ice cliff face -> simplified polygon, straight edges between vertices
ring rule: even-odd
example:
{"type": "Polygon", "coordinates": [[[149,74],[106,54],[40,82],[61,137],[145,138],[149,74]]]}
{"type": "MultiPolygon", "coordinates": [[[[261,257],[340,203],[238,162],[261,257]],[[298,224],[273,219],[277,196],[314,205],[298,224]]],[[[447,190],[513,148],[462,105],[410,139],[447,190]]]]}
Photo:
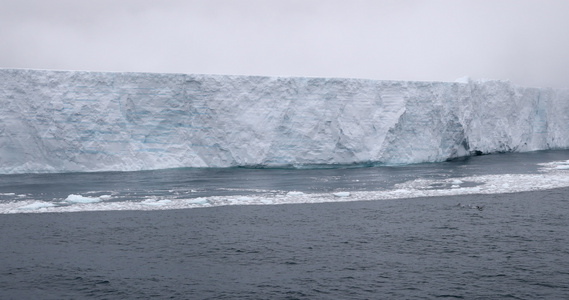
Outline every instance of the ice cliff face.
{"type": "Polygon", "coordinates": [[[0,173],[53,172],[151,169],[181,167],[281,166],[299,165],[376,163],[399,164],[439,161],[472,154],[511,151],[527,151],[556,148],[569,148],[569,90],[560,90],[517,87],[508,82],[496,81],[458,83],[381,81],[350,79],[294,78],[168,74],[79,72],[23,70],[0,70],[0,173]]]}

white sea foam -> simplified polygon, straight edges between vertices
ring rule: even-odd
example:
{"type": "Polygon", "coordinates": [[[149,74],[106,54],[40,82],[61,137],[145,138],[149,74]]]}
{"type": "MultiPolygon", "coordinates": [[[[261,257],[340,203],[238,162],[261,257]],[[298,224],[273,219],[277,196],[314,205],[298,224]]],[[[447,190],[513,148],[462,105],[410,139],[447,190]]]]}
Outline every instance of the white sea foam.
{"type": "Polygon", "coordinates": [[[173,201],[166,199],[160,200],[152,199],[148,199],[141,202],[142,205],[155,206],[163,206],[167,205],[173,201]]]}
{"type": "Polygon", "coordinates": [[[291,191],[286,194],[288,196],[301,196],[305,195],[305,193],[297,191],[291,191]]]}
{"type": "Polygon", "coordinates": [[[515,174],[474,176],[443,179],[439,180],[419,179],[409,181],[395,185],[392,189],[375,191],[337,191],[329,193],[307,193],[295,191],[269,191],[265,193],[242,196],[218,196],[191,198],[168,199],[154,196],[138,201],[108,202],[111,196],[107,195],[96,197],[86,197],[79,195],[69,195],[63,202],[73,205],[58,205],[54,203],[39,201],[16,201],[0,204],[0,213],[43,212],[103,211],[112,210],[147,210],[180,209],[234,205],[260,205],[334,202],[385,200],[422,197],[465,195],[470,194],[491,194],[533,191],[565,187],[569,187],[569,171],[557,167],[569,165],[569,161],[561,161],[541,164],[541,171],[535,174],[515,174]]]}

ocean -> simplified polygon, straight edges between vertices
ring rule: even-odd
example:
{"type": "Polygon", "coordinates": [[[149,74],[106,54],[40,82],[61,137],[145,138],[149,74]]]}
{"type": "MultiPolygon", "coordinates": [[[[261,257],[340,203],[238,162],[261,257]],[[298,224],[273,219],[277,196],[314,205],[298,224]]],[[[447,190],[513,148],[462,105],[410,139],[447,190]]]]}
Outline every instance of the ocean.
{"type": "Polygon", "coordinates": [[[437,163],[397,166],[316,166],[304,169],[182,169],[130,172],[1,175],[0,181],[0,299],[435,299],[569,299],[569,150],[487,155],[437,163]]]}

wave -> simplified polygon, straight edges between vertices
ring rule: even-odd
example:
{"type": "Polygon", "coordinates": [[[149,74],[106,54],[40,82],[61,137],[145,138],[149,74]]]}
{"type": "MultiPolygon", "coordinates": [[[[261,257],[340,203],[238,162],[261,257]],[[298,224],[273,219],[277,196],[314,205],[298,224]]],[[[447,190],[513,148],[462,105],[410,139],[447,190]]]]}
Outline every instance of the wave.
{"type": "Polygon", "coordinates": [[[399,183],[388,189],[365,191],[353,191],[337,190],[324,193],[320,192],[312,193],[297,191],[245,189],[233,189],[237,193],[232,195],[197,197],[191,195],[167,196],[150,195],[139,197],[134,200],[124,200],[125,196],[117,196],[112,193],[92,192],[97,196],[92,195],[86,196],[71,194],[64,199],[55,199],[51,201],[40,201],[33,199],[26,199],[26,194],[4,193],[4,197],[10,197],[14,200],[0,204],[0,214],[25,213],[69,212],[88,211],[143,210],[161,210],[203,208],[236,205],[268,205],[337,202],[390,200],[421,197],[452,196],[475,194],[490,194],[524,192],[569,187],[569,160],[564,160],[538,164],[540,168],[536,174],[499,174],[429,179],[419,178],[399,183]]]}

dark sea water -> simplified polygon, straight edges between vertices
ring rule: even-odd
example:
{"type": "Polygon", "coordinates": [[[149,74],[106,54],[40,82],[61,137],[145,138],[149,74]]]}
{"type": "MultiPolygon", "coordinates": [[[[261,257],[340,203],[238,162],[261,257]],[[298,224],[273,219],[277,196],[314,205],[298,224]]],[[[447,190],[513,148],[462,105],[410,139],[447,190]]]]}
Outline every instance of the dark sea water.
{"type": "MultiPolygon", "coordinates": [[[[308,204],[222,206],[175,210],[26,213],[0,214],[0,299],[454,299],[569,299],[569,187],[530,192],[308,204]]],[[[467,161],[433,165],[432,172],[425,165],[396,170],[385,180],[405,181],[399,177],[434,176],[474,172],[495,174],[536,173],[536,162],[569,158],[566,152],[548,152],[521,156],[503,156],[509,168],[497,163],[486,163],[500,156],[467,161]]],[[[349,186],[349,182],[371,181],[372,168],[335,170],[331,179],[311,182],[295,179],[295,170],[267,171],[280,174],[290,172],[290,180],[285,182],[289,190],[332,189],[331,180],[349,186]],[[350,176],[360,176],[361,181],[349,181],[350,176]]],[[[59,181],[67,175],[4,176],[1,191],[42,195],[58,192],[48,180],[59,181]],[[18,176],[31,180],[16,186],[18,176]],[[29,178],[41,178],[38,183],[29,178]]],[[[122,182],[121,191],[145,185],[140,178],[152,183],[150,174],[134,172],[122,182]]],[[[254,187],[246,186],[244,176],[239,179],[224,178],[227,186],[241,180],[244,190],[279,184],[274,179],[252,180],[254,187]]],[[[203,191],[225,192],[222,180],[205,180],[202,187],[192,186],[203,191]]],[[[102,189],[113,190],[108,186],[78,186],[76,177],[63,193],[102,189]]],[[[196,178],[173,176],[179,182],[193,182],[196,178]]],[[[88,185],[89,174],[78,174],[84,184],[88,185]]],[[[329,172],[310,170],[322,178],[329,172]]],[[[244,174],[262,171],[243,170],[244,174]]]]}
{"type": "Polygon", "coordinates": [[[397,184],[416,179],[438,180],[469,176],[519,174],[538,174],[539,164],[554,161],[569,160],[569,150],[514,153],[479,156],[444,162],[397,166],[324,168],[308,169],[250,169],[236,168],[214,169],[193,169],[189,168],[132,172],[114,172],[0,175],[0,204],[18,201],[35,200],[45,201],[59,205],[68,205],[63,201],[70,193],[86,196],[112,195],[110,202],[140,201],[145,199],[154,198],[180,199],[202,197],[271,194],[290,191],[301,191],[307,193],[318,193],[340,191],[380,191],[393,188],[397,184]]]}
{"type": "Polygon", "coordinates": [[[166,211],[123,211],[4,215],[0,217],[0,263],[0,299],[168,299],[423,299],[446,298],[481,299],[568,299],[569,292],[569,188],[548,191],[480,196],[440,197],[399,200],[340,203],[221,207],[166,211]],[[485,205],[484,211],[456,206],[458,202],[485,205]]]}

